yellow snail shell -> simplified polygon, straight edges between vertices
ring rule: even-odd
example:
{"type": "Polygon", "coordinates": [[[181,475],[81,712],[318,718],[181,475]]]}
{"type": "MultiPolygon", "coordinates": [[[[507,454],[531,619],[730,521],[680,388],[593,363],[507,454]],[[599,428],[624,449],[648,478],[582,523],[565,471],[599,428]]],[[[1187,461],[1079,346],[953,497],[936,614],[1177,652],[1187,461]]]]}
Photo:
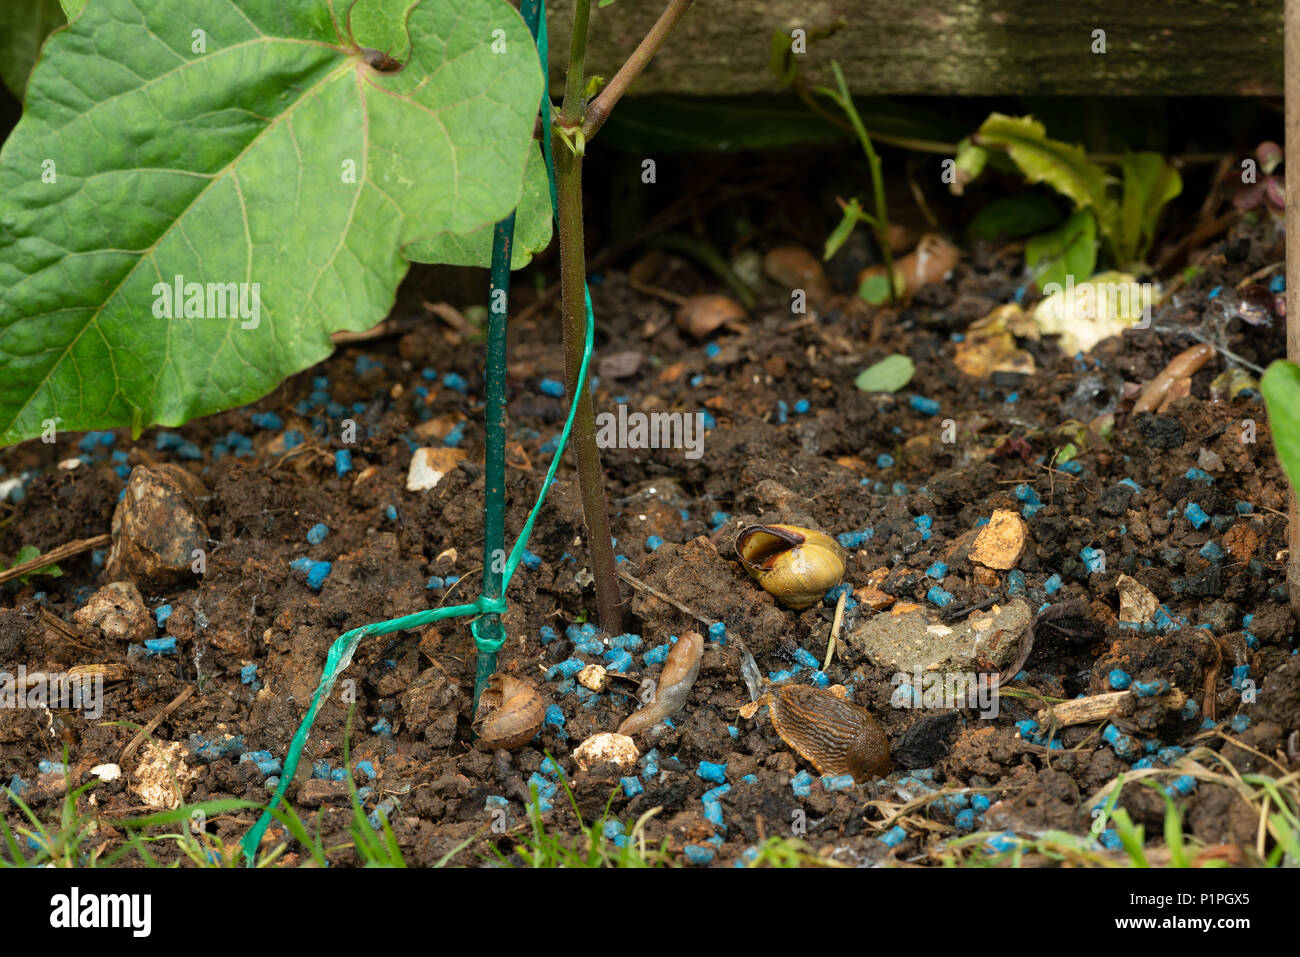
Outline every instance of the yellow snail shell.
{"type": "Polygon", "coordinates": [[[498,672],[490,677],[487,688],[482,693],[472,726],[478,737],[476,745],[480,750],[491,751],[499,749],[512,750],[529,742],[541,729],[545,715],[545,707],[536,689],[529,683],[498,672]]]}
{"type": "Polygon", "coordinates": [[[736,540],[736,548],[742,563],[751,576],[783,605],[794,610],[802,610],[816,603],[832,588],[842,580],[845,570],[845,552],[835,540],[823,532],[789,525],[751,525],[742,530],[736,540]]]}

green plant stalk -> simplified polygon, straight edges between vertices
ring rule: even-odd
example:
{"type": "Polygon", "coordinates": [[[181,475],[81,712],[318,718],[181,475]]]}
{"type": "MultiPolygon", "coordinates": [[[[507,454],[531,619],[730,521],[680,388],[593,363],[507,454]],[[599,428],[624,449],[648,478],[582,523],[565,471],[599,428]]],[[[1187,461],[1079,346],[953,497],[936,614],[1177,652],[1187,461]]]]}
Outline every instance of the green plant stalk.
{"type": "Polygon", "coordinates": [[[604,489],[603,472],[595,437],[594,411],[590,388],[578,384],[585,334],[585,258],[582,213],[582,154],[571,151],[557,131],[554,146],[558,202],[558,227],[561,255],[561,293],[566,382],[570,402],[577,404],[572,437],[577,460],[588,547],[592,565],[600,626],[611,635],[622,631],[620,594],[604,489]]]}
{"type": "MultiPolygon", "coordinates": [[[[1291,362],[1300,364],[1300,193],[1291,188],[1286,194],[1286,293],[1287,357],[1291,362]]],[[[1296,32],[1300,27],[1300,0],[1286,0],[1284,12],[1284,37],[1285,149],[1300,157],[1300,39],[1296,32]]],[[[1291,606],[1300,616],[1300,501],[1296,488],[1291,488],[1289,498],[1287,585],[1291,606]]]]}
{"type": "MultiPolygon", "coordinates": [[[[495,226],[490,276],[487,348],[485,420],[484,549],[483,594],[490,599],[502,597],[505,554],[505,449],[506,383],[506,340],[510,270],[515,214],[511,214],[495,226]]],[[[498,652],[506,637],[498,614],[489,613],[474,622],[472,628],[478,652],[474,698],[475,709],[489,677],[495,672],[498,652]]]]}
{"type": "Polygon", "coordinates": [[[888,234],[889,230],[888,210],[885,199],[882,164],[853,101],[842,71],[837,61],[832,61],[832,68],[839,92],[836,98],[839,105],[848,117],[865,153],[871,173],[876,214],[874,224],[870,224],[876,236],[888,278],[891,304],[897,301],[897,292],[895,286],[894,262],[888,234]]]}
{"type": "Polygon", "coordinates": [[[580,127],[583,113],[583,89],[585,58],[590,12],[590,0],[577,0],[574,7],[573,26],[566,77],[565,91],[560,116],[561,124],[567,128],[580,127]]]}

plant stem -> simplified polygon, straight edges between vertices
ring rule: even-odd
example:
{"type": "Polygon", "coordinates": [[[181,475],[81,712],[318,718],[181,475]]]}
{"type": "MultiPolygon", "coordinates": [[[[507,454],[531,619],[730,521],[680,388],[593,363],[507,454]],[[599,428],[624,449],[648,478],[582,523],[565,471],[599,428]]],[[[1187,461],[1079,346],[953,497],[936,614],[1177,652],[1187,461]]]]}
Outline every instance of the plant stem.
{"type": "Polygon", "coordinates": [[[884,191],[882,164],[857,110],[838,62],[832,60],[832,68],[839,92],[835,98],[847,116],[865,152],[871,173],[876,211],[874,230],[885,266],[889,285],[891,304],[897,301],[893,257],[888,235],[889,223],[884,191]]]}
{"type": "Polygon", "coordinates": [[[558,203],[558,218],[561,254],[561,283],[566,381],[570,402],[577,402],[572,437],[577,459],[588,545],[596,591],[598,615],[601,627],[611,635],[622,632],[620,596],[603,482],[603,473],[595,437],[594,411],[590,387],[578,388],[577,378],[580,370],[585,337],[585,258],[582,213],[582,154],[572,152],[557,132],[554,145],[558,203]]]}
{"type": "MultiPolygon", "coordinates": [[[[670,0],[656,22],[601,93],[588,106],[583,122],[583,131],[588,141],[592,138],[608,118],[613,108],[634,81],[651,61],[672,31],[690,7],[694,0],[670,0]]],[[[566,105],[568,93],[566,86],[566,105]]]]}
{"type": "MultiPolygon", "coordinates": [[[[1293,156],[1300,156],[1300,39],[1296,32],[1300,27],[1300,0],[1286,0],[1284,16],[1284,38],[1285,149],[1293,156]]],[[[1286,206],[1287,356],[1290,361],[1300,364],[1300,192],[1293,188],[1287,191],[1286,206]]],[[[1292,607],[1300,616],[1300,502],[1297,498],[1297,491],[1292,488],[1289,503],[1287,586],[1292,607]]]]}
{"type": "MultiPolygon", "coordinates": [[[[576,0],[574,11],[573,26],[564,96],[560,117],[561,122],[567,129],[578,126],[582,117],[584,68],[591,0],[576,0]]],[[[556,155],[561,152],[557,144],[556,155]]]]}

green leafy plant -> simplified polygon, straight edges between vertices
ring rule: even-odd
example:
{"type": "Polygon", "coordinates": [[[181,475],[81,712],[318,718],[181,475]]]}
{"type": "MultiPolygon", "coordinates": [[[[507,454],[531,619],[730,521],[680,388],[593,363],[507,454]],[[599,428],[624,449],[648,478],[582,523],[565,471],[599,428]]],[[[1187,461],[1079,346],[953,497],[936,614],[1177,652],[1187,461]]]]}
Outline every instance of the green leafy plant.
{"type": "Polygon", "coordinates": [[[894,283],[882,276],[877,284],[869,278],[860,292],[866,301],[876,304],[897,300],[901,277],[895,273],[892,252],[889,240],[889,221],[884,189],[882,164],[854,102],[838,62],[832,61],[832,68],[837,88],[816,87],[816,92],[831,99],[846,115],[861,145],[867,160],[873,189],[874,215],[863,210],[857,199],[841,203],[843,214],[841,221],[826,241],[823,258],[829,260],[843,244],[859,222],[865,223],[872,231],[884,263],[886,277],[894,277],[894,283]]]}
{"type": "MultiPolygon", "coordinates": [[[[18,581],[25,585],[34,575],[47,575],[53,577],[61,577],[63,573],[57,564],[50,563],[18,577],[18,581]]],[[[21,547],[9,568],[17,567],[40,557],[40,550],[34,546],[21,547]]],[[[0,571],[6,570],[4,563],[0,561],[0,571]]]]}
{"type": "Polygon", "coordinates": [[[1039,286],[1068,274],[1079,280],[1088,278],[1095,265],[1098,238],[1115,267],[1130,272],[1140,272],[1153,242],[1159,218],[1167,203],[1180,194],[1182,185],[1178,171],[1156,152],[1125,153],[1119,164],[1121,177],[1114,177],[1106,168],[1090,160],[1081,147],[1047,137],[1044,125],[1031,116],[1013,117],[995,113],[988,117],[974,136],[960,144],[956,164],[962,186],[979,176],[995,150],[1005,154],[1030,183],[1045,183],[1073,203],[1076,214],[1054,233],[1046,234],[1036,249],[1039,286]]]}
{"type": "Polygon", "coordinates": [[[384,317],[411,258],[486,266],[494,223],[519,206],[515,266],[550,237],[544,167],[531,134],[544,82],[528,29],[505,0],[466,0],[456,3],[365,0],[346,6],[294,0],[194,0],[180,16],[168,0],[92,0],[68,27],[51,35],[27,84],[24,115],[0,153],[0,445],[35,436],[51,418],[61,429],[170,425],[253,400],[330,353],[332,331],[368,329],[384,317]]]}

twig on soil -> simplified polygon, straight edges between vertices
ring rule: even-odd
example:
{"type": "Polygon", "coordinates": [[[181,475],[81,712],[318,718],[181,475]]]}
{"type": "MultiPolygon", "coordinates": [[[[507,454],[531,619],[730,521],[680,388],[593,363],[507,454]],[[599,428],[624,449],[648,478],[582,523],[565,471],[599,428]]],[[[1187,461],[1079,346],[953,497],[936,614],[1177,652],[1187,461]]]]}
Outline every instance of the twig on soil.
{"type": "Polygon", "coordinates": [[[1264,373],[1265,369],[1234,353],[1218,342],[1187,326],[1177,326],[1162,325],[1153,327],[1156,332],[1174,335],[1184,334],[1203,344],[1209,345],[1226,358],[1260,375],[1264,373]]]}
{"type": "Polygon", "coordinates": [[[15,566],[0,573],[0,583],[18,578],[57,562],[92,550],[111,543],[111,535],[105,534],[86,539],[73,541],[59,546],[31,560],[15,566]]]}
{"type": "Polygon", "coordinates": [[[172,713],[194,693],[194,685],[188,686],[167,705],[136,734],[122,751],[120,760],[124,762],[130,759],[149,735],[172,713]]]}
{"type": "Polygon", "coordinates": [[[715,621],[703,615],[674,598],[654,587],[643,582],[624,571],[618,570],[619,577],[637,589],[644,591],[667,603],[707,626],[715,623],[715,621]]]}
{"type": "Polygon", "coordinates": [[[1126,690],[1099,694],[1079,699],[1070,700],[1039,712],[1038,721],[1041,726],[1048,722],[1054,727],[1064,727],[1106,720],[1118,711],[1123,702],[1133,695],[1131,691],[1126,690]]]}
{"type": "Polygon", "coordinates": [[[842,623],[847,596],[846,592],[841,592],[838,597],[833,622],[822,668],[824,672],[830,666],[837,647],[837,639],[842,623]]]}

